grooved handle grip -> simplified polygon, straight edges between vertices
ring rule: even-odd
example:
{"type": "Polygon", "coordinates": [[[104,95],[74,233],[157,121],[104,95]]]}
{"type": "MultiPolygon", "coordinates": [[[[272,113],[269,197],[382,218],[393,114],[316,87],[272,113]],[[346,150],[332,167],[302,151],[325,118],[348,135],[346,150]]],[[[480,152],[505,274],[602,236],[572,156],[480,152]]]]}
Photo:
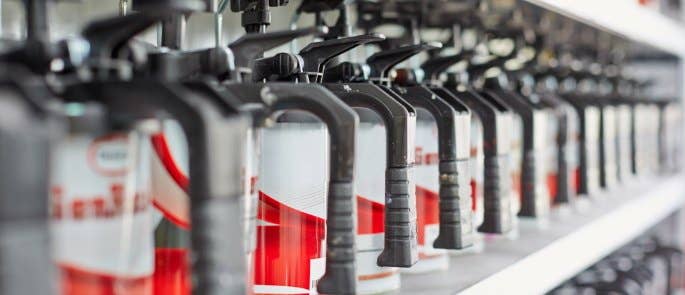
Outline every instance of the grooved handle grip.
{"type": "Polygon", "coordinates": [[[469,159],[459,161],[445,161],[440,163],[440,190],[439,194],[440,198],[439,207],[439,234],[433,245],[435,248],[446,249],[462,249],[473,245],[473,230],[471,206],[470,188],[469,159]]]}
{"type": "Polygon", "coordinates": [[[226,294],[246,294],[247,273],[246,269],[247,253],[236,258],[236,253],[245,253],[245,241],[241,240],[246,238],[244,214],[241,207],[235,201],[224,198],[214,198],[210,199],[194,199],[191,207],[192,224],[191,239],[193,254],[193,262],[192,273],[194,277],[193,286],[193,294],[213,295],[226,294]]]}
{"type": "Polygon", "coordinates": [[[386,171],[386,190],[384,251],[378,256],[377,263],[380,266],[397,267],[410,267],[418,261],[417,228],[416,222],[417,218],[416,206],[415,185],[413,179],[413,167],[404,167],[402,168],[388,168],[386,171]]]}
{"type": "Polygon", "coordinates": [[[557,163],[558,167],[557,178],[557,194],[554,199],[556,204],[568,204],[572,202],[574,197],[571,181],[572,177],[573,169],[571,162],[570,147],[566,147],[571,144],[563,144],[558,147],[558,154],[557,163]]]}
{"type": "Polygon", "coordinates": [[[353,186],[352,182],[330,182],[329,187],[327,214],[327,229],[326,240],[327,246],[325,275],[319,281],[317,287],[319,293],[324,294],[356,294],[356,285],[355,240],[356,229],[355,222],[356,215],[355,208],[356,206],[353,186]]]}
{"type": "Polygon", "coordinates": [[[540,161],[545,161],[545,157],[536,157],[537,153],[543,154],[543,152],[536,150],[529,150],[524,152],[522,166],[522,176],[521,180],[522,200],[519,216],[530,217],[539,217],[546,216],[549,211],[549,197],[545,188],[543,168],[545,164],[540,161]]]}
{"type": "Polygon", "coordinates": [[[479,232],[502,234],[509,232],[512,228],[513,219],[511,209],[511,180],[509,159],[509,155],[498,155],[496,156],[486,156],[484,160],[484,220],[482,224],[479,228],[479,232]]]}

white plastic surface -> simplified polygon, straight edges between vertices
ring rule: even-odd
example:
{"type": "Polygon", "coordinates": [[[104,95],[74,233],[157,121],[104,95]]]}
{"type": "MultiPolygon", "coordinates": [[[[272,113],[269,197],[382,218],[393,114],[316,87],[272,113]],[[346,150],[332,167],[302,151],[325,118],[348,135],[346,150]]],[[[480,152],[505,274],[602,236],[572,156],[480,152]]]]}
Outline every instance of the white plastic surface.
{"type": "Polygon", "coordinates": [[[589,201],[579,209],[555,210],[548,224],[542,226],[529,222],[521,222],[518,237],[514,240],[510,239],[486,240],[483,251],[479,253],[454,256],[450,258],[450,266],[448,271],[424,275],[402,276],[402,294],[497,294],[506,289],[508,294],[543,294],[639,235],[683,206],[685,199],[685,185],[683,174],[659,179],[643,180],[635,180],[608,193],[604,193],[595,200],[589,201]]]}

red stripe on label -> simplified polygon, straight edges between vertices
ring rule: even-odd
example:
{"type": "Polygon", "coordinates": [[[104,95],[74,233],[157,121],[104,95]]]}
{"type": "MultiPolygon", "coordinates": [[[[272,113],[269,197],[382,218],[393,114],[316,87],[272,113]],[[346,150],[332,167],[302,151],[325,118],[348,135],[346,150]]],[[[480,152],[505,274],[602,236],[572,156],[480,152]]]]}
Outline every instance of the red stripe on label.
{"type": "Polygon", "coordinates": [[[121,276],[89,270],[72,265],[59,263],[59,267],[61,279],[61,294],[76,295],[89,295],[93,294],[104,295],[129,294],[134,295],[147,295],[152,294],[153,288],[153,283],[152,276],[142,276],[138,277],[132,276],[121,276]]]}
{"type": "Polygon", "coordinates": [[[439,223],[439,193],[417,185],[416,190],[417,223],[418,241],[420,245],[426,245],[425,234],[426,225],[437,224],[439,223]]]}
{"type": "MultiPolygon", "coordinates": [[[[275,198],[260,191],[257,217],[261,220],[275,225],[257,227],[257,245],[254,256],[255,276],[255,284],[261,285],[288,286],[309,289],[311,280],[310,275],[310,260],[324,257],[323,247],[326,231],[325,219],[297,210],[280,202],[275,198]]],[[[179,292],[187,287],[187,273],[180,272],[179,267],[183,264],[181,255],[185,255],[180,248],[175,254],[167,249],[158,249],[158,255],[165,255],[157,257],[157,269],[155,275],[155,282],[167,281],[169,294],[185,294],[179,292]]],[[[358,196],[359,227],[358,234],[372,234],[384,232],[384,205],[369,200],[358,196]]],[[[188,184],[188,177],[181,170],[174,160],[165,137],[161,132],[152,136],[152,144],[163,165],[175,182],[187,192],[188,184]]],[[[159,204],[153,201],[154,205],[163,213],[166,218],[183,228],[189,228],[189,224],[183,222],[159,204]]]]}
{"type": "Polygon", "coordinates": [[[188,250],[183,248],[155,248],[155,270],[153,278],[155,295],[183,295],[190,294],[191,280],[190,282],[189,259],[188,250]]]}
{"type": "Polygon", "coordinates": [[[515,171],[511,173],[512,186],[512,190],[516,195],[517,196],[520,203],[522,202],[522,192],[521,175],[519,171],[515,171]]]}
{"type": "Polygon", "coordinates": [[[255,275],[255,285],[289,286],[309,289],[312,277],[310,279],[311,260],[323,257],[323,242],[325,238],[325,220],[310,214],[305,213],[283,204],[273,197],[262,192],[258,192],[260,197],[258,211],[258,218],[264,221],[277,224],[275,225],[257,226],[257,244],[254,257],[255,275]]]}
{"type": "Polygon", "coordinates": [[[183,295],[190,294],[190,281],[188,253],[187,249],[159,248],[155,250],[155,269],[153,275],[140,277],[128,276],[119,276],[112,274],[98,272],[67,264],[59,264],[61,274],[61,294],[78,295],[102,294],[109,295],[121,294],[146,295],[183,295]]]}
{"type": "Polygon", "coordinates": [[[280,202],[275,198],[270,196],[259,190],[259,198],[257,218],[267,222],[277,224],[281,226],[291,226],[298,227],[305,226],[311,229],[320,228],[321,234],[325,234],[325,219],[295,209],[280,202]]]}
{"type": "Polygon", "coordinates": [[[478,192],[477,190],[478,188],[476,180],[472,178],[470,182],[471,189],[472,209],[473,212],[476,212],[478,208],[477,206],[478,200],[477,201],[478,192]]]}
{"type": "MultiPolygon", "coordinates": [[[[188,176],[182,171],[177,163],[174,159],[169,147],[167,140],[163,133],[157,133],[151,136],[151,142],[154,150],[166,170],[177,185],[187,192],[188,192],[189,182],[188,176]]],[[[152,202],[155,207],[162,212],[165,218],[180,227],[186,229],[190,229],[190,224],[181,218],[176,216],[153,198],[152,202]]]]}
{"type": "Polygon", "coordinates": [[[389,277],[394,275],[398,273],[398,270],[395,269],[390,271],[382,272],[374,274],[364,275],[359,275],[358,278],[359,281],[364,281],[375,280],[389,277]]]}
{"type": "Polygon", "coordinates": [[[157,133],[151,136],[151,141],[154,149],[157,154],[162,162],[162,163],[174,181],[181,187],[187,190],[189,184],[189,180],[186,174],[182,171],[177,163],[174,159],[165,136],[163,133],[157,133]]]}
{"type": "Polygon", "coordinates": [[[558,175],[555,173],[549,173],[547,176],[547,183],[550,199],[550,204],[555,204],[558,192],[558,181],[559,183],[558,175]]]}
{"type": "Polygon", "coordinates": [[[572,188],[576,194],[578,193],[580,186],[581,177],[580,174],[580,168],[575,168],[571,174],[572,180],[571,178],[570,182],[573,186],[572,188]]]}
{"type": "Polygon", "coordinates": [[[384,205],[370,200],[361,196],[357,196],[357,218],[358,221],[357,234],[378,234],[384,232],[384,205]]]}

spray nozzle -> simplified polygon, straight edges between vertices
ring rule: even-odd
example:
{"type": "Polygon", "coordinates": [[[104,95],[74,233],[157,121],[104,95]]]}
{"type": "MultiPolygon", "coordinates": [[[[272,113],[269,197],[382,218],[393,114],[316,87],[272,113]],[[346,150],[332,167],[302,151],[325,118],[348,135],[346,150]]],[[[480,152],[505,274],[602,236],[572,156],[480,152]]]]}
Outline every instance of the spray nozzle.
{"type": "Polygon", "coordinates": [[[145,12],[122,16],[118,16],[96,21],[89,24],[82,32],[82,37],[88,41],[90,48],[90,52],[89,56],[91,59],[102,60],[110,59],[134,37],[172,14],[167,13],[160,13],[145,12]]]}
{"type": "Polygon", "coordinates": [[[445,56],[440,56],[426,60],[421,66],[426,78],[433,81],[437,80],[440,74],[444,72],[453,65],[465,60],[468,60],[475,55],[475,51],[471,50],[463,50],[456,54],[445,56]]]}
{"type": "Polygon", "coordinates": [[[264,52],[285,44],[294,39],[311,35],[318,36],[327,32],[326,27],[311,27],[294,30],[286,30],[261,34],[247,34],[230,44],[229,47],[233,52],[237,70],[247,72],[251,72],[252,64],[256,59],[263,57],[264,52]]]}
{"type": "Polygon", "coordinates": [[[442,47],[442,44],[430,42],[432,43],[425,43],[414,45],[409,45],[389,50],[378,52],[374,54],[367,59],[367,63],[371,69],[371,74],[369,78],[383,82],[389,82],[387,80],[389,72],[394,66],[422,52],[442,47]]]}
{"type": "Polygon", "coordinates": [[[368,34],[364,35],[361,35],[336,39],[333,39],[312,43],[300,51],[299,55],[304,59],[304,71],[308,73],[322,74],[326,64],[331,60],[336,57],[359,46],[369,43],[383,41],[385,37],[379,34],[368,34]]]}

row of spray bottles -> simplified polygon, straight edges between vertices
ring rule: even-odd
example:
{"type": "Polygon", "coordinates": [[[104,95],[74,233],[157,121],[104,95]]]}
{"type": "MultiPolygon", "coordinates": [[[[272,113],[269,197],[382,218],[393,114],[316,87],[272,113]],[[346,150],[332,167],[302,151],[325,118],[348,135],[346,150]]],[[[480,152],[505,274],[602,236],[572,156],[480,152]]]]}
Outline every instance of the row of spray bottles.
{"type": "Polygon", "coordinates": [[[679,106],[673,101],[643,98],[640,83],[622,76],[623,46],[623,41],[532,8],[505,1],[301,1],[290,29],[267,32],[273,7],[288,5],[288,0],[179,1],[175,0],[121,0],[121,15],[93,22],[82,30],[81,37],[54,43],[47,42],[49,1],[25,0],[28,39],[0,57],[3,115],[0,119],[2,254],[0,285],[3,294],[71,294],[311,294],[350,294],[387,292],[400,288],[400,269],[410,273],[446,270],[450,254],[480,248],[488,239],[515,234],[519,219],[544,221],[553,207],[568,208],[579,199],[597,196],[598,191],[649,173],[673,170],[678,146],[679,106]],[[199,13],[214,13],[216,47],[193,51],[181,50],[188,16],[199,13]],[[240,14],[246,34],[227,45],[221,40],[222,14],[227,7],[240,14]],[[265,56],[266,52],[309,35],[318,39],[301,49],[265,56]],[[134,39],[138,34],[158,24],[160,43],[153,45],[134,39]],[[374,51],[362,62],[349,58],[348,52],[361,46],[374,51]],[[447,42],[424,42],[433,28],[449,33],[447,42]],[[314,25],[302,28],[295,27],[300,14],[314,14],[314,25]],[[375,32],[390,24],[403,32],[389,38],[375,32]],[[356,26],[351,25],[352,8],[356,8],[356,26]],[[569,42],[577,33],[583,38],[569,42]]]}
{"type": "Polygon", "coordinates": [[[659,237],[657,233],[651,233],[633,241],[614,252],[560,285],[549,293],[554,295],[575,294],[619,293],[624,294],[676,294],[683,288],[683,252],[677,247],[669,246],[668,238],[659,237]]]}

